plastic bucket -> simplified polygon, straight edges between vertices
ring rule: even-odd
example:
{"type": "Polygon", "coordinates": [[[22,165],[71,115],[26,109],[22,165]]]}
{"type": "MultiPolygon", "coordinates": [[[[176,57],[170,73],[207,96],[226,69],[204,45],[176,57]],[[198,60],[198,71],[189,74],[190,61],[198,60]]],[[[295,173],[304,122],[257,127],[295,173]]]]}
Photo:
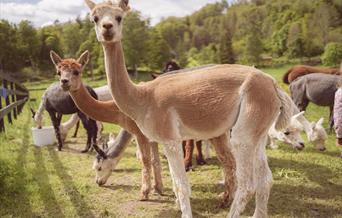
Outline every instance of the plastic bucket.
{"type": "Polygon", "coordinates": [[[55,132],[53,127],[51,126],[47,126],[49,127],[44,127],[41,129],[36,128],[32,128],[32,136],[34,145],[39,146],[39,147],[54,144],[56,141],[55,132]]]}

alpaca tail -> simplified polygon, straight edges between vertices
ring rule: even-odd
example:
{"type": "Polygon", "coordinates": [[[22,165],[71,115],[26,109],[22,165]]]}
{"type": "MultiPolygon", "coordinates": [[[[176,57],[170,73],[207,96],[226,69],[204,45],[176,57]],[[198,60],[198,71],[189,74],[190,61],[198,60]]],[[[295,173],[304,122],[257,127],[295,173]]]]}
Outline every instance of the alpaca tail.
{"type": "Polygon", "coordinates": [[[286,84],[290,84],[289,79],[288,77],[290,73],[291,73],[293,68],[289,69],[283,76],[283,82],[286,84]]]}
{"type": "Polygon", "coordinates": [[[275,126],[276,130],[282,130],[288,126],[292,115],[293,110],[294,110],[291,98],[281,89],[275,84],[278,97],[281,103],[280,112],[280,113],[276,121],[275,126]]]}

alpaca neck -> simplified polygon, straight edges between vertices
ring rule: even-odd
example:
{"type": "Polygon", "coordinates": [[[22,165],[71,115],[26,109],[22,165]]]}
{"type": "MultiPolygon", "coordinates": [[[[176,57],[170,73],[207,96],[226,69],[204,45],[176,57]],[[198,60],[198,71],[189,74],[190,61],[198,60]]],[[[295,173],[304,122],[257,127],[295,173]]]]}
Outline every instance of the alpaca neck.
{"type": "Polygon", "coordinates": [[[97,100],[92,97],[86,88],[83,83],[82,83],[80,88],[78,90],[74,91],[70,91],[70,95],[79,109],[85,114],[92,118],[93,119],[103,122],[113,123],[117,124],[119,121],[121,113],[122,114],[117,107],[114,101],[112,101],[102,102],[97,100]]]}
{"type": "Polygon", "coordinates": [[[142,103],[143,98],[139,97],[141,95],[141,91],[138,86],[134,85],[131,81],[128,74],[125,64],[124,55],[121,42],[120,41],[115,43],[104,43],[103,46],[105,58],[105,65],[107,77],[108,84],[114,98],[117,104],[121,111],[122,111],[134,119],[138,111],[140,110],[138,102],[142,103]]]}
{"type": "Polygon", "coordinates": [[[303,126],[305,132],[308,137],[308,140],[310,135],[311,135],[312,131],[310,122],[303,116],[300,116],[297,118],[298,120],[303,126]]]}

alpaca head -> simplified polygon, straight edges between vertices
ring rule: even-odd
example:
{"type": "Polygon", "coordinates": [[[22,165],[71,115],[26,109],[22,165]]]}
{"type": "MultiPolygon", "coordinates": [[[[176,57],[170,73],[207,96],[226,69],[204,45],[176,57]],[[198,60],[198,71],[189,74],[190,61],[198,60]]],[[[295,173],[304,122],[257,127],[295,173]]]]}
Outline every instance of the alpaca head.
{"type": "Polygon", "coordinates": [[[120,41],[122,37],[122,27],[123,19],[126,14],[130,9],[128,5],[128,0],[106,1],[102,3],[96,4],[90,0],[85,0],[86,5],[87,4],[91,11],[90,15],[90,19],[94,22],[95,26],[96,33],[98,41],[105,43],[114,43],[120,41]]]}
{"type": "Polygon", "coordinates": [[[95,179],[96,183],[100,186],[104,185],[107,181],[116,165],[118,163],[118,159],[115,159],[108,157],[105,151],[108,150],[108,146],[111,147],[115,141],[115,137],[111,134],[110,133],[109,140],[107,143],[103,148],[103,150],[97,147],[98,146],[94,147],[98,154],[93,164],[93,169],[94,169],[96,173],[96,177],[95,179]]]}
{"type": "Polygon", "coordinates": [[[303,131],[303,127],[298,120],[298,117],[303,115],[304,113],[305,112],[301,112],[291,117],[290,123],[285,132],[283,132],[284,136],[284,142],[291,145],[295,148],[299,150],[302,150],[305,146],[304,141],[301,136],[301,132],[303,131]]]}
{"type": "Polygon", "coordinates": [[[312,122],[310,126],[311,130],[310,129],[309,139],[315,146],[315,147],[321,151],[322,151],[326,150],[325,143],[327,139],[327,134],[323,126],[324,118],[321,118],[320,120],[316,122],[312,122]]]}
{"type": "Polygon", "coordinates": [[[64,91],[74,91],[78,90],[81,86],[82,82],[81,79],[81,75],[85,67],[89,60],[89,52],[85,51],[77,60],[73,59],[62,59],[58,54],[51,50],[50,55],[51,59],[55,66],[57,71],[58,76],[59,74],[60,84],[61,86],[64,91]]]}

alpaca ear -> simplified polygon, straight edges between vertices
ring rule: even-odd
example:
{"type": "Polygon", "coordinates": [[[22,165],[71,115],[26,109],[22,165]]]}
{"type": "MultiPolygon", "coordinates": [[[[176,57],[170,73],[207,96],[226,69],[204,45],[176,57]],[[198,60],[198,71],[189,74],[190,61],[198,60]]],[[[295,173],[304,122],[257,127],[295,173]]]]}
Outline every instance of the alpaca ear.
{"type": "Polygon", "coordinates": [[[96,5],[93,1],[89,0],[85,0],[85,2],[90,9],[91,11],[96,5]]]}
{"type": "Polygon", "coordinates": [[[317,123],[316,126],[322,126],[324,121],[324,118],[323,117],[321,118],[320,119],[317,123]]]}
{"type": "Polygon", "coordinates": [[[305,111],[303,111],[293,116],[294,119],[298,119],[299,117],[304,115],[305,111]]]}
{"type": "Polygon", "coordinates": [[[115,139],[115,137],[113,133],[110,133],[109,138],[110,141],[114,141],[115,139]]]}
{"type": "Polygon", "coordinates": [[[88,50],[84,52],[83,52],[79,58],[78,58],[77,62],[82,65],[83,68],[89,61],[89,52],[88,50]]]}
{"type": "Polygon", "coordinates": [[[126,12],[130,10],[129,4],[129,0],[119,0],[119,7],[120,7],[126,12]]]}
{"type": "Polygon", "coordinates": [[[57,53],[52,50],[50,52],[50,57],[55,66],[57,66],[62,60],[62,59],[57,53]]]}

